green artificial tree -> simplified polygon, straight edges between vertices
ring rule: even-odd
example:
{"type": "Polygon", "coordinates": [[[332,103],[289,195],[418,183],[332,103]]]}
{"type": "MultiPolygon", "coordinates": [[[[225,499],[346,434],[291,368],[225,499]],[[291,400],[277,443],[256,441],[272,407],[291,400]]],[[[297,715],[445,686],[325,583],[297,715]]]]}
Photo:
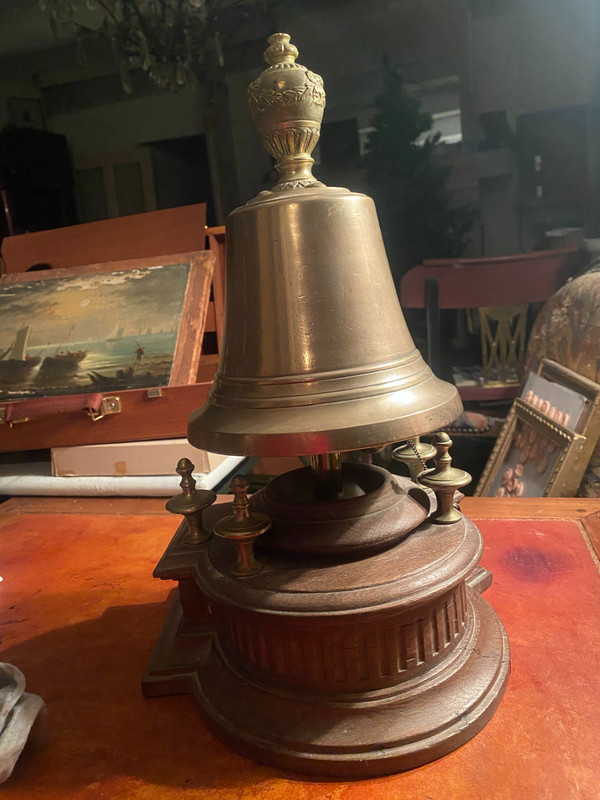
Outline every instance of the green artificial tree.
{"type": "Polygon", "coordinates": [[[423,139],[423,135],[432,130],[432,115],[421,110],[421,102],[407,89],[403,76],[390,66],[386,57],[383,63],[384,92],[375,98],[376,112],[372,119],[373,131],[369,134],[364,161],[367,182],[372,188],[394,278],[397,283],[406,270],[428,258],[448,258],[461,256],[469,242],[469,234],[478,212],[469,204],[460,206],[453,205],[451,192],[445,187],[451,168],[440,165],[434,157],[434,149],[440,138],[440,134],[430,134],[423,139]]]}

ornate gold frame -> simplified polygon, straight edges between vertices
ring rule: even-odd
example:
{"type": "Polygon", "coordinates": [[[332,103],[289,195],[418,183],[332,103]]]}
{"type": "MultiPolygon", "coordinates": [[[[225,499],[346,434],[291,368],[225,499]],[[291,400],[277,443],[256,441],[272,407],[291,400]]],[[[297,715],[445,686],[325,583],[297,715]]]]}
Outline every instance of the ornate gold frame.
{"type": "Polygon", "coordinates": [[[537,371],[538,375],[583,395],[587,401],[585,411],[575,431],[587,438],[590,455],[593,450],[600,435],[600,384],[595,382],[552,360],[544,358],[540,362],[537,371]]]}
{"type": "Polygon", "coordinates": [[[558,448],[559,454],[547,479],[542,495],[544,497],[557,497],[573,495],[579,485],[588,461],[580,457],[587,442],[587,437],[569,430],[528,405],[518,397],[514,402],[502,431],[497,440],[475,492],[475,496],[488,496],[495,479],[513,442],[518,421],[522,421],[543,436],[558,448]]]}

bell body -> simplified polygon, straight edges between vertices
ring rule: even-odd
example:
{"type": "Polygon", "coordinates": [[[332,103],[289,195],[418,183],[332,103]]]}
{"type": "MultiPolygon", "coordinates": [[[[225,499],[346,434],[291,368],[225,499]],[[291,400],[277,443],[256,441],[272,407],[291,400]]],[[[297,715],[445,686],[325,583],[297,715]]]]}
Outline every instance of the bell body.
{"type": "Polygon", "coordinates": [[[365,195],[318,185],[314,187],[263,193],[228,216],[225,333],[218,373],[206,404],[190,418],[189,439],[193,445],[216,452],[252,455],[304,455],[350,450],[385,444],[435,430],[457,418],[462,407],[455,387],[436,378],[417,351],[406,326],[390,272],[373,200],[365,195]]]}

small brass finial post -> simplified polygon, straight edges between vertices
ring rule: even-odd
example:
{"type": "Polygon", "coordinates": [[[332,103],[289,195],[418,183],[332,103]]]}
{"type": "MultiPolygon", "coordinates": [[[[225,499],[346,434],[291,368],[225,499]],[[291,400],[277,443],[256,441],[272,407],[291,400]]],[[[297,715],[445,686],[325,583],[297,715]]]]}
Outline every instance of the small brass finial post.
{"type": "Polygon", "coordinates": [[[471,475],[465,471],[451,466],[452,459],[448,451],[452,445],[452,441],[446,432],[440,432],[434,435],[433,443],[436,449],[435,468],[422,472],[419,477],[420,484],[433,490],[437,496],[438,507],[431,518],[433,522],[444,524],[450,524],[458,521],[462,518],[462,514],[453,504],[454,495],[457,490],[471,482],[471,475]]]}
{"type": "Polygon", "coordinates": [[[255,558],[253,549],[255,539],[267,531],[271,526],[271,520],[267,515],[249,511],[249,501],[247,495],[250,484],[246,477],[238,474],[233,477],[230,484],[230,490],[234,495],[234,500],[232,504],[233,514],[218,520],[214,527],[214,534],[222,538],[231,541],[236,545],[237,555],[236,563],[231,569],[231,573],[239,577],[247,577],[258,573],[262,568],[261,564],[255,558]]]}
{"type": "Polygon", "coordinates": [[[209,490],[195,490],[196,482],[192,475],[194,466],[188,458],[181,458],[177,464],[176,471],[181,477],[180,485],[182,492],[167,501],[166,508],[169,512],[183,515],[187,521],[188,531],[183,538],[185,544],[193,545],[202,544],[209,540],[211,536],[210,532],[206,531],[203,526],[202,519],[203,511],[216,501],[217,495],[209,490]]]}
{"type": "Polygon", "coordinates": [[[396,447],[392,452],[392,458],[396,461],[405,464],[409,470],[411,479],[416,483],[419,483],[419,475],[426,469],[425,462],[434,457],[436,453],[436,448],[431,444],[420,441],[420,436],[407,440],[406,444],[396,447]]]}

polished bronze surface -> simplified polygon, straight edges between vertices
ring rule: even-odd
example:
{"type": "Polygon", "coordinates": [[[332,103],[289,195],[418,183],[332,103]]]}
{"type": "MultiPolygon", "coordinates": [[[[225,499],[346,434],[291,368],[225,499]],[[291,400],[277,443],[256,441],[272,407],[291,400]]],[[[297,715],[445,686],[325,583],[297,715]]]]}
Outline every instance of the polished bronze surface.
{"type": "Polygon", "coordinates": [[[261,456],[316,455],[382,445],[437,430],[459,416],[462,406],[455,387],[436,378],[417,351],[405,323],[389,268],[373,200],[364,195],[310,181],[307,185],[290,182],[288,166],[299,159],[310,160],[308,142],[295,143],[295,132],[310,116],[311,130],[318,126],[324,100],[306,69],[295,64],[288,36],[277,35],[278,58],[252,87],[251,102],[263,139],[290,130],[285,146],[290,150],[278,160],[284,182],[232,212],[227,220],[226,317],[224,340],[217,374],[206,404],[190,418],[189,439],[195,446],[215,452],[261,456]]]}
{"type": "Polygon", "coordinates": [[[432,440],[436,450],[435,467],[430,470],[426,470],[419,475],[419,482],[424,486],[434,491],[439,505],[431,517],[434,522],[442,524],[450,524],[459,521],[462,516],[459,510],[455,507],[454,500],[456,491],[470,483],[472,479],[468,472],[451,466],[452,459],[448,452],[452,445],[452,441],[446,432],[438,432],[432,440]]]}
{"type": "Polygon", "coordinates": [[[208,540],[211,535],[203,526],[203,511],[216,501],[217,495],[209,490],[199,490],[195,488],[196,482],[192,475],[194,466],[188,458],[181,458],[177,464],[176,471],[181,477],[180,486],[183,492],[167,500],[166,509],[172,513],[183,515],[186,519],[188,530],[183,539],[186,544],[193,545],[200,544],[208,540]]]}

